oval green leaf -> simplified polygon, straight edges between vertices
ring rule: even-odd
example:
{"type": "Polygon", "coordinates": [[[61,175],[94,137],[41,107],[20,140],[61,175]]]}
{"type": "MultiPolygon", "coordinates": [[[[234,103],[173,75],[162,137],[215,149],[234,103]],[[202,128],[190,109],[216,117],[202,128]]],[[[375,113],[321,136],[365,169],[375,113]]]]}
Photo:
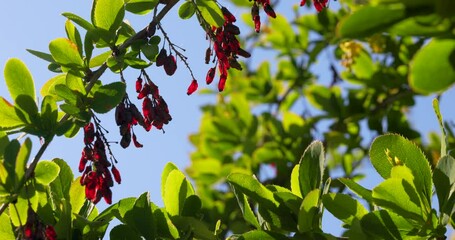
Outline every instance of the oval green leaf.
{"type": "Polygon", "coordinates": [[[404,5],[400,4],[392,4],[388,5],[367,6],[363,7],[341,20],[337,27],[337,33],[340,37],[347,38],[359,38],[366,37],[375,33],[385,30],[406,17],[406,9],[404,5]]]}
{"type": "Polygon", "coordinates": [[[140,15],[144,15],[148,13],[155,8],[159,1],[157,0],[128,0],[130,1],[125,1],[126,3],[125,8],[126,6],[126,10],[132,13],[140,15]]]}
{"type": "Polygon", "coordinates": [[[30,96],[35,101],[35,91],[34,82],[32,76],[27,67],[22,61],[16,58],[13,58],[8,60],[5,66],[4,71],[4,75],[7,87],[12,99],[15,100],[20,95],[25,95],[30,96]]]}
{"type": "Polygon", "coordinates": [[[429,204],[432,194],[432,175],[429,163],[422,151],[413,143],[400,135],[394,134],[387,134],[379,137],[374,140],[371,146],[369,155],[372,163],[378,173],[385,179],[389,178],[393,167],[397,161],[410,169],[415,178],[414,183],[416,188],[419,193],[426,198],[429,204]]]}
{"type": "Polygon", "coordinates": [[[434,39],[416,53],[410,65],[409,84],[415,91],[423,94],[440,93],[446,90],[455,83],[455,40],[451,39],[434,39]],[[438,61],[432,61],[428,59],[433,59],[438,61]]]}
{"type": "Polygon", "coordinates": [[[179,8],[178,13],[180,18],[183,19],[188,19],[192,17],[196,11],[196,9],[195,4],[191,1],[185,1],[179,8]]]}
{"type": "Polygon", "coordinates": [[[225,21],[223,14],[220,8],[216,2],[212,0],[196,0],[196,3],[197,7],[201,13],[203,18],[212,26],[219,27],[223,25],[225,21]]]}
{"type": "Polygon", "coordinates": [[[169,174],[166,181],[165,186],[164,197],[163,201],[166,209],[168,213],[172,216],[180,215],[184,206],[185,201],[189,196],[194,195],[194,190],[190,183],[186,178],[184,174],[178,170],[172,170],[169,174]]]}
{"type": "Polygon", "coordinates": [[[310,192],[315,189],[319,189],[321,187],[324,170],[324,161],[325,163],[324,154],[324,148],[322,142],[318,141],[314,141],[307,147],[300,160],[299,174],[300,184],[300,188],[302,196],[304,197],[310,192]]]}
{"type": "Polygon", "coordinates": [[[49,47],[51,54],[55,61],[63,66],[71,68],[74,67],[83,67],[84,63],[79,53],[80,51],[77,45],[68,39],[64,38],[58,38],[50,42],[49,47]]]}
{"type": "Polygon", "coordinates": [[[111,32],[115,32],[120,26],[123,20],[125,12],[124,4],[124,0],[94,0],[93,3],[91,17],[93,25],[97,27],[111,32]]]}
{"type": "Polygon", "coordinates": [[[40,161],[37,165],[35,171],[35,178],[37,182],[44,185],[48,185],[53,181],[56,179],[59,174],[60,170],[60,168],[56,163],[49,161],[40,161]]]}
{"type": "Polygon", "coordinates": [[[105,85],[101,86],[94,94],[93,100],[91,106],[94,111],[98,113],[106,113],[118,105],[125,95],[126,87],[125,83],[119,82],[115,82],[105,85]]]}

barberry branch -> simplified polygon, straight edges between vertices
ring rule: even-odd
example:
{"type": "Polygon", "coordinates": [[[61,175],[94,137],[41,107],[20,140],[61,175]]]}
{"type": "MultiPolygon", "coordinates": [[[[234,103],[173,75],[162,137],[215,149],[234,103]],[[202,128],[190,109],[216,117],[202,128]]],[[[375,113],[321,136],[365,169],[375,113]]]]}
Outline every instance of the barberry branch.
{"type": "Polygon", "coordinates": [[[161,25],[162,24],[158,24],[158,26],[163,35],[165,39],[169,44],[169,45],[174,52],[176,53],[177,57],[178,57],[182,60],[186,67],[189,71],[192,78],[195,79],[194,75],[187,61],[188,58],[182,53],[178,50],[176,49],[178,48],[182,50],[183,51],[185,51],[186,50],[172,43],[169,37],[161,25]]]}
{"type": "MultiPolygon", "coordinates": [[[[143,39],[149,36],[149,29],[153,29],[176,4],[180,0],[170,0],[163,8],[153,19],[149,24],[149,25],[128,39],[122,44],[118,47],[118,51],[121,52],[131,46],[135,41],[139,39],[143,39]]],[[[33,160],[27,169],[24,177],[25,181],[31,178],[38,163],[44,153],[51,142],[53,138],[53,136],[44,140],[44,142],[36,154],[33,160]]],[[[96,71],[90,72],[87,85],[86,86],[86,92],[89,93],[95,84],[97,80],[101,77],[108,67],[106,62],[97,69],[96,71]]],[[[0,207],[0,215],[8,208],[9,203],[3,203],[0,207]]],[[[65,114],[60,121],[59,124],[61,124],[69,119],[70,115],[65,114]]],[[[23,185],[22,183],[17,191],[20,191],[23,185]]],[[[16,195],[12,201],[17,199],[17,195],[16,195]]]]}

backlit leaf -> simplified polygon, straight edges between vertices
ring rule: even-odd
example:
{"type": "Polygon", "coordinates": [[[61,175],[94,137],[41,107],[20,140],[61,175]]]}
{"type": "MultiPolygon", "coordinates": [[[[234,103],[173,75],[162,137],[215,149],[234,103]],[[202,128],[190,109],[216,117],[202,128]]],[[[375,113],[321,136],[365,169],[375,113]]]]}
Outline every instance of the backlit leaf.
{"type": "Polygon", "coordinates": [[[14,58],[8,60],[5,66],[4,71],[4,75],[7,87],[12,99],[15,100],[20,95],[24,95],[28,96],[35,101],[35,91],[34,82],[32,76],[27,67],[21,60],[14,58]]]}
{"type": "Polygon", "coordinates": [[[416,53],[410,65],[409,84],[415,91],[423,94],[440,93],[446,90],[455,83],[455,40],[451,39],[433,39],[416,53]],[[429,59],[437,59],[437,61],[429,61],[429,59]]]}

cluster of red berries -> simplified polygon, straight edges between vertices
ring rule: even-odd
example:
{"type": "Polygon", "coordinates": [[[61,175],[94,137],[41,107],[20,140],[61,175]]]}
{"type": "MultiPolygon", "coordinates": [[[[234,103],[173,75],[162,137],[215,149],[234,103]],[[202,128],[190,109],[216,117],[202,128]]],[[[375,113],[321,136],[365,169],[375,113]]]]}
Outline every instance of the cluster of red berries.
{"type": "MultiPolygon", "coordinates": [[[[322,9],[326,8],[328,3],[328,0],[313,0],[313,4],[315,8],[318,12],[322,11],[322,9]]],[[[304,6],[306,4],[306,0],[301,0],[300,5],[300,6],[304,6]]]]}
{"type": "Polygon", "coordinates": [[[254,0],[253,5],[251,11],[252,18],[255,26],[255,30],[258,34],[260,32],[260,28],[261,24],[259,13],[259,5],[262,5],[263,9],[268,16],[274,18],[276,18],[276,14],[270,4],[270,0],[254,0]]]}
{"type": "Polygon", "coordinates": [[[136,140],[137,138],[133,130],[133,126],[138,125],[138,124],[148,131],[150,130],[152,125],[150,121],[144,119],[144,118],[135,105],[130,102],[129,98],[126,95],[120,104],[116,107],[115,114],[115,120],[117,125],[120,129],[120,134],[122,137],[120,144],[123,148],[127,148],[130,144],[132,139],[135,147],[140,148],[144,146],[136,140]]]}
{"type": "Polygon", "coordinates": [[[145,84],[142,83],[142,79],[139,77],[136,82],[136,91],[138,94],[137,99],[143,99],[142,107],[142,111],[144,120],[145,128],[148,132],[150,130],[152,125],[158,129],[161,130],[164,124],[168,124],[172,119],[171,114],[170,116],[168,106],[163,97],[159,93],[158,87],[149,79],[145,84]]]}
{"type": "MultiPolygon", "coordinates": [[[[218,85],[218,89],[220,92],[224,90],[225,85],[228,75],[228,69],[233,68],[240,70],[243,70],[237,60],[238,56],[246,57],[247,58],[251,56],[248,52],[242,49],[236,36],[240,34],[240,30],[234,23],[236,20],[235,16],[230,13],[228,9],[222,7],[221,9],[225,20],[224,25],[218,28],[213,27],[208,34],[211,38],[213,42],[213,50],[209,47],[206,52],[205,61],[208,65],[214,50],[215,53],[214,62],[216,61],[216,65],[214,67],[210,68],[206,76],[206,83],[209,84],[214,80],[217,65],[220,75],[218,85]]],[[[197,82],[193,81],[188,89],[188,94],[194,92],[197,87],[197,82]]]]}
{"type": "Polygon", "coordinates": [[[80,180],[81,185],[85,186],[85,192],[86,198],[95,204],[99,202],[102,197],[108,204],[112,204],[112,192],[109,188],[113,186],[112,174],[114,176],[114,180],[119,184],[121,183],[120,173],[116,167],[108,161],[106,154],[106,147],[102,137],[99,131],[95,131],[93,123],[91,122],[84,126],[84,140],[85,146],[83,150],[79,165],[79,172],[83,172],[82,176],[80,180]],[[90,161],[90,165],[86,166],[89,161],[90,161]],[[111,170],[107,169],[112,166],[111,170]]]}
{"type": "Polygon", "coordinates": [[[33,211],[31,207],[29,207],[28,211],[27,220],[26,224],[23,227],[23,237],[20,239],[31,240],[37,239],[50,240],[55,240],[57,239],[57,235],[53,226],[47,225],[47,226],[41,221],[40,220],[37,214],[33,211]]]}
{"type": "Polygon", "coordinates": [[[165,71],[167,75],[172,76],[175,72],[177,68],[176,62],[176,58],[170,53],[168,56],[166,49],[162,48],[156,58],[156,66],[161,67],[159,66],[163,66],[165,71]]]}

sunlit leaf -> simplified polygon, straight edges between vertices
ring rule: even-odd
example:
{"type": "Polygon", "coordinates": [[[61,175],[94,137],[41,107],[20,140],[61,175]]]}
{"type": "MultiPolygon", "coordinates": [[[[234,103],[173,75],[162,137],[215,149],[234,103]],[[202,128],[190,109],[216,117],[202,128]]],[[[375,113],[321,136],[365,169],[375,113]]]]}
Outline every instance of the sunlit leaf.
{"type": "Polygon", "coordinates": [[[446,90],[455,83],[455,40],[449,39],[434,39],[419,50],[415,55],[410,66],[409,83],[412,88],[416,91],[423,94],[440,93],[446,90]],[[437,61],[429,61],[429,59],[437,59],[437,61]]]}

